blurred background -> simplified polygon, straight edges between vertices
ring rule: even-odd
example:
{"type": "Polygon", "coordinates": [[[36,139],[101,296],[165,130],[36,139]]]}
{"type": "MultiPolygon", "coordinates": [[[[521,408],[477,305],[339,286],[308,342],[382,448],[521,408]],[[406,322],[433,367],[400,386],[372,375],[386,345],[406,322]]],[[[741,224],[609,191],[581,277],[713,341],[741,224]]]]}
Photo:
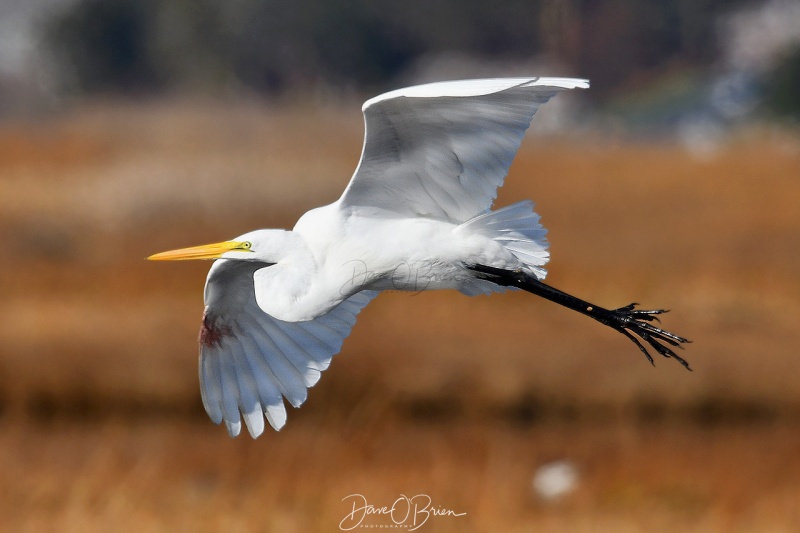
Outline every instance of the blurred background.
{"type": "MultiPolygon", "coordinates": [[[[800,520],[800,180],[800,5],[793,1],[635,0],[445,1],[120,0],[4,0],[0,6],[0,431],[0,531],[335,531],[347,526],[354,493],[375,507],[389,506],[402,495],[428,494],[434,508],[467,515],[430,517],[420,531],[796,531],[800,520]],[[305,210],[337,199],[358,161],[362,139],[361,103],[369,96],[406,85],[447,79],[510,75],[580,76],[592,79],[591,90],[559,95],[536,116],[496,205],[533,198],[553,244],[548,283],[601,305],[614,307],[633,302],[672,309],[663,325],[693,340],[684,354],[695,372],[660,358],[653,369],[627,339],[574,313],[522,293],[467,299],[457,293],[384,294],[365,310],[339,356],[282,432],[232,440],[203,413],[197,381],[196,346],[207,263],[150,264],[143,257],[167,249],[223,240],[258,227],[290,227],[305,210]]],[[[361,525],[390,525],[386,516],[369,516],[361,525]]]]}

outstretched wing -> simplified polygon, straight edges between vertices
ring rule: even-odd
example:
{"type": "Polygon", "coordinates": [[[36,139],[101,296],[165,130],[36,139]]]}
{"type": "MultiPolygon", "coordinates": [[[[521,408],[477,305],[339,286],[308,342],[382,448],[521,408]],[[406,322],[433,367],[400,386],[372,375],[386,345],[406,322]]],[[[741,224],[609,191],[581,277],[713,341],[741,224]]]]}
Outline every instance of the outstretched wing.
{"type": "Polygon", "coordinates": [[[561,89],[588,88],[588,80],[564,78],[501,78],[434,83],[397,90],[370,99],[364,104],[365,138],[360,162],[340,201],[341,208],[356,207],[376,208],[402,216],[420,216],[461,223],[489,209],[537,109],[561,89]]]}
{"type": "Polygon", "coordinates": [[[280,430],[287,420],[283,397],[294,407],[299,407],[307,398],[307,389],[316,383],[334,355],[340,351],[343,341],[349,334],[359,312],[378,294],[374,291],[363,291],[352,296],[327,313],[311,321],[289,322],[278,320],[263,312],[256,304],[253,281],[254,271],[267,265],[255,262],[219,260],[213,265],[206,284],[206,305],[200,336],[199,374],[203,404],[210,418],[217,424],[224,421],[230,436],[237,436],[241,429],[241,413],[252,437],[256,438],[264,431],[264,416],[275,430],[280,430]]]}

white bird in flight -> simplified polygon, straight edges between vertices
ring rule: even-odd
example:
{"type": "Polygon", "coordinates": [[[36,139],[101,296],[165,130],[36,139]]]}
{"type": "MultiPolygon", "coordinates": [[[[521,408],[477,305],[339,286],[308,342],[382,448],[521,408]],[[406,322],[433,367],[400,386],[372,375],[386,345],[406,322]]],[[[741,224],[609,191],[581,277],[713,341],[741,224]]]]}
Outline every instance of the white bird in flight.
{"type": "Polygon", "coordinates": [[[291,231],[272,229],[252,231],[229,241],[154,254],[152,260],[215,259],[207,276],[204,295],[205,307],[200,334],[199,375],[203,404],[212,421],[225,424],[232,438],[241,432],[241,414],[253,439],[265,431],[264,417],[276,431],[287,422],[283,398],[298,408],[349,334],[359,312],[382,290],[455,289],[469,296],[503,291],[506,287],[522,289],[589,316],[629,337],[653,364],[652,358],[638,337],[660,354],[690,366],[670,348],[689,341],[650,324],[665,310],[638,310],[633,304],[611,311],[567,294],[541,282],[549,256],[545,232],[531,202],[525,201],[492,211],[490,207],[537,109],[562,89],[589,88],[588,80],[532,77],[441,82],[395,90],[368,100],[363,106],[366,132],[360,162],[342,196],[335,203],[306,212],[291,231]]]}

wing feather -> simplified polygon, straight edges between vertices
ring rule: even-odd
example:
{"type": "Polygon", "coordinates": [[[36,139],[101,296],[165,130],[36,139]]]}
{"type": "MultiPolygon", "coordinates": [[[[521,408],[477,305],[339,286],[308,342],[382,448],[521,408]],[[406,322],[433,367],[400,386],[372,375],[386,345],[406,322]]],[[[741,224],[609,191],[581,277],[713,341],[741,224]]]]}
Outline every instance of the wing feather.
{"type": "MultiPolygon", "coordinates": [[[[301,347],[303,351],[309,355],[311,359],[309,364],[313,361],[314,366],[317,370],[322,371],[326,370],[330,364],[331,356],[327,355],[330,352],[335,350],[335,348],[325,344],[315,336],[306,328],[305,335],[297,335],[293,338],[301,347]]],[[[278,324],[279,328],[285,333],[292,328],[286,327],[282,324],[278,324]]]]}
{"type": "Polygon", "coordinates": [[[241,424],[238,401],[239,392],[235,377],[234,362],[230,356],[224,358],[218,354],[216,358],[218,366],[221,383],[222,405],[223,418],[227,429],[231,436],[236,436],[240,433],[241,424]]]}
{"type": "Polygon", "coordinates": [[[296,339],[302,337],[302,335],[289,335],[283,329],[273,324],[269,333],[271,338],[285,358],[292,366],[296,371],[301,380],[303,385],[302,389],[305,394],[306,387],[312,387],[318,380],[321,374],[320,370],[314,360],[309,361],[309,359],[306,355],[307,351],[296,339]]]}
{"type": "Polygon", "coordinates": [[[339,201],[340,208],[346,209],[362,207],[381,210],[389,216],[421,216],[462,223],[486,211],[491,205],[536,111],[559,90],[588,87],[588,81],[568,78],[503,78],[436,83],[406,88],[384,94],[369,100],[364,104],[365,136],[361,159],[350,183],[339,201]]]}
{"type": "Polygon", "coordinates": [[[278,381],[266,361],[262,355],[262,350],[249,334],[245,334],[240,336],[238,340],[241,342],[248,364],[248,368],[252,373],[256,383],[259,397],[265,406],[270,405],[275,405],[282,402],[282,395],[277,385],[278,381]]]}
{"type": "Polygon", "coordinates": [[[239,408],[245,420],[246,425],[251,435],[260,435],[264,429],[264,419],[261,402],[258,396],[258,391],[254,376],[246,357],[240,341],[238,339],[230,343],[230,352],[233,357],[239,395],[239,408]]]}
{"type": "MultiPolygon", "coordinates": [[[[304,384],[302,375],[291,363],[287,358],[282,348],[275,339],[275,327],[266,320],[249,320],[243,317],[244,327],[257,331],[262,327],[265,334],[255,337],[258,345],[263,353],[269,353],[270,357],[265,359],[276,378],[276,382],[279,389],[293,407],[299,407],[306,399],[306,388],[304,384]]],[[[248,319],[252,317],[248,313],[248,319]]],[[[264,317],[268,315],[262,313],[264,317]]]]}
{"type": "Polygon", "coordinates": [[[202,401],[206,411],[211,419],[216,424],[221,423],[223,419],[222,404],[222,392],[223,388],[218,370],[217,355],[206,352],[201,352],[199,368],[200,368],[200,384],[202,401]]]}
{"type": "Polygon", "coordinates": [[[345,300],[326,314],[307,322],[282,322],[261,311],[255,300],[253,272],[265,266],[261,263],[219,260],[212,267],[207,283],[206,314],[203,325],[206,330],[201,337],[199,364],[200,381],[204,407],[214,423],[224,422],[230,436],[237,436],[241,431],[242,417],[250,434],[255,438],[265,431],[264,417],[274,429],[280,430],[286,422],[286,411],[283,398],[297,408],[307,399],[307,389],[316,383],[349,334],[358,313],[378,294],[373,291],[363,291],[345,300]]]}
{"type": "Polygon", "coordinates": [[[283,398],[276,384],[278,379],[272,373],[255,341],[248,335],[242,335],[239,339],[242,343],[243,349],[249,363],[249,368],[253,374],[266,419],[275,430],[280,430],[286,422],[286,413],[283,398]]]}

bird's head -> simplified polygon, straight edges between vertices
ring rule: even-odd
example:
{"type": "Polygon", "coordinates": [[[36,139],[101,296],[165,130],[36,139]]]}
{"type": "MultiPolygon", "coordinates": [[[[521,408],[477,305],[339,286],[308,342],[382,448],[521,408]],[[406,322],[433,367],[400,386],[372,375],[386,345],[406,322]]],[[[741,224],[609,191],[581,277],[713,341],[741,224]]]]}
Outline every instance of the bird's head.
{"type": "Polygon", "coordinates": [[[276,249],[280,249],[280,241],[286,232],[282,230],[256,230],[227,241],[167,251],[148,256],[147,260],[183,260],[206,259],[228,259],[267,262],[276,262],[274,257],[276,249]]]}

